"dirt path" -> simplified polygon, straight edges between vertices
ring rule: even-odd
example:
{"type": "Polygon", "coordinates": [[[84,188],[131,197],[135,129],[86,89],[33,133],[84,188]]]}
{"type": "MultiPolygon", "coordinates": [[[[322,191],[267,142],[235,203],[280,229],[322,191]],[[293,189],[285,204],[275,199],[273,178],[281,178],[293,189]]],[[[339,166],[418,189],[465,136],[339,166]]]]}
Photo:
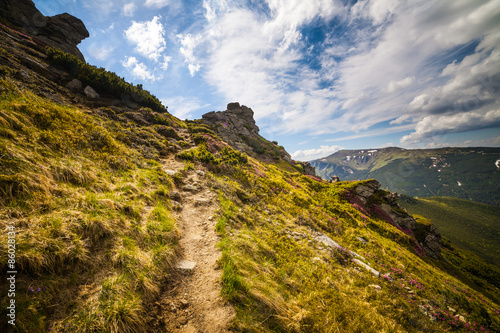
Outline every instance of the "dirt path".
{"type": "MultiPolygon", "coordinates": [[[[160,313],[167,332],[228,332],[228,327],[234,315],[234,310],[231,305],[225,303],[220,294],[221,287],[220,280],[222,272],[217,262],[221,254],[216,245],[219,239],[215,229],[216,220],[213,216],[218,206],[216,195],[206,185],[205,172],[190,170],[187,176],[183,178],[183,184],[178,189],[182,210],[176,214],[177,222],[181,232],[180,247],[183,254],[183,259],[177,263],[178,267],[172,275],[168,288],[162,295],[160,305],[160,313]]],[[[164,170],[174,172],[183,168],[184,164],[172,157],[163,161],[164,170]]]]}

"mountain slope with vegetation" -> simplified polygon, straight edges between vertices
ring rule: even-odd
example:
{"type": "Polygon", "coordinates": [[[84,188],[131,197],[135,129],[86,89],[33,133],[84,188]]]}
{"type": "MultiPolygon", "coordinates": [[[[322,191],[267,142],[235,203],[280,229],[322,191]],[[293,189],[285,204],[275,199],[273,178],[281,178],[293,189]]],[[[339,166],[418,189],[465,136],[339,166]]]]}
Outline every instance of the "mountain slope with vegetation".
{"type": "Polygon", "coordinates": [[[396,192],[412,196],[426,197],[433,196],[446,196],[472,200],[492,205],[500,206],[500,193],[497,188],[500,181],[500,148],[490,148],[486,147],[468,148],[414,149],[410,150],[399,148],[392,147],[383,149],[361,150],[345,150],[339,151],[327,157],[310,162],[316,169],[317,174],[324,179],[328,179],[332,176],[337,175],[343,180],[350,180],[374,178],[379,180],[384,188],[396,192]]]}
{"type": "Polygon", "coordinates": [[[411,198],[405,197],[401,203],[412,215],[418,214],[430,220],[438,227],[442,234],[462,249],[474,252],[488,261],[500,266],[500,225],[498,224],[500,213],[500,208],[466,200],[448,197],[411,198]]]}
{"type": "MultiPolygon", "coordinates": [[[[116,79],[116,75],[80,62],[76,73],[50,55],[59,54],[36,39],[6,26],[0,30],[0,230],[15,229],[16,305],[16,327],[6,322],[9,284],[0,283],[1,332],[102,332],[211,331],[262,332],[387,332],[500,331],[500,297],[498,281],[476,271],[465,274],[457,262],[442,260],[453,244],[442,244],[440,234],[428,220],[412,218],[396,201],[396,195],[380,189],[376,180],[329,183],[311,175],[288,158],[285,150],[255,136],[248,140],[252,153],[236,149],[236,143],[224,141],[214,124],[198,121],[179,121],[162,107],[153,108],[154,96],[141,92],[146,98],[134,98],[136,87],[116,79]],[[218,287],[225,303],[199,289],[202,283],[218,287]],[[185,256],[212,250],[205,262],[191,263],[185,256]],[[208,308],[224,308],[224,323],[215,322],[217,311],[210,312],[208,308]],[[99,89],[102,79],[113,83],[109,90],[99,89]],[[217,264],[213,247],[216,241],[221,252],[217,264]],[[82,73],[99,73],[95,75],[78,76],[82,73]],[[82,87],[88,85],[97,95],[82,87]],[[74,85],[76,78],[83,86],[74,85]],[[122,87],[131,91],[123,94],[122,87]]],[[[8,233],[0,235],[1,269],[7,272],[8,233]]],[[[61,59],[74,59],[62,53],[61,59]]]]}

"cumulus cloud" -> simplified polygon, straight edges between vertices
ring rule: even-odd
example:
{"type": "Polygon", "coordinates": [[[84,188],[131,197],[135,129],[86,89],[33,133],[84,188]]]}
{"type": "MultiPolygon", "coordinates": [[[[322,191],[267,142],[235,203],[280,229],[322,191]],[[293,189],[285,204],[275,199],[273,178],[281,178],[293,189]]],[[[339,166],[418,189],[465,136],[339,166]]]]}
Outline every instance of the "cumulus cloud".
{"type": "Polygon", "coordinates": [[[166,42],[164,36],[165,32],[162,24],[160,21],[162,16],[155,16],[151,21],[139,22],[133,21],[132,25],[125,31],[126,38],[136,46],[135,49],[138,53],[157,62],[166,47],[166,42]]]}
{"type": "Polygon", "coordinates": [[[316,149],[302,150],[298,150],[291,154],[292,158],[296,160],[303,161],[309,161],[328,156],[344,148],[339,146],[333,145],[335,146],[329,146],[323,145],[316,149]]]}
{"type": "Polygon", "coordinates": [[[172,57],[170,56],[163,56],[163,61],[161,65],[161,67],[163,70],[167,70],[170,62],[172,59],[172,57]]]}
{"type": "Polygon", "coordinates": [[[483,114],[478,112],[465,112],[456,114],[436,115],[425,116],[416,126],[414,132],[401,138],[401,144],[413,144],[421,142],[423,140],[448,133],[455,133],[500,126],[500,110],[492,110],[483,114]]]}
{"type": "Polygon", "coordinates": [[[147,67],[144,63],[140,62],[134,57],[127,57],[122,63],[122,65],[126,68],[131,71],[133,77],[138,78],[142,80],[156,81],[157,79],[147,68],[147,67]]]}

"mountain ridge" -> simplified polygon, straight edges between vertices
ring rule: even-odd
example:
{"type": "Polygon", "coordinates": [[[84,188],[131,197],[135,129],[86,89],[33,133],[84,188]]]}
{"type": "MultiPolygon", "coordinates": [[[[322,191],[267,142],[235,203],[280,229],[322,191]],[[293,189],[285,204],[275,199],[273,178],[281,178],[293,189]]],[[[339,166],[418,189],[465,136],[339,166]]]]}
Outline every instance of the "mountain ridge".
{"type": "Polygon", "coordinates": [[[355,150],[343,150],[323,158],[311,161],[320,176],[327,179],[335,175],[345,180],[376,178],[381,182],[383,187],[395,192],[406,194],[412,196],[449,196],[472,200],[489,204],[500,205],[500,198],[497,185],[500,180],[500,169],[497,165],[497,161],[500,160],[500,148],[488,147],[473,147],[463,148],[457,147],[430,149],[409,149],[390,147],[390,148],[355,150]]]}

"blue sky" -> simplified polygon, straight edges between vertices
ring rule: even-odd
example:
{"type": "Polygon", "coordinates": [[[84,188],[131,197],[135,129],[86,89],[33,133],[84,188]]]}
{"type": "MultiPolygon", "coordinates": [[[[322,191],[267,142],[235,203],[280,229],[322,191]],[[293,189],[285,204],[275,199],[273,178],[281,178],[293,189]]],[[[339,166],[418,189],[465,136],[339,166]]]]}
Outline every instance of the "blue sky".
{"type": "Polygon", "coordinates": [[[237,101],[253,109],[262,136],[281,143],[297,160],[309,160],[326,156],[340,149],[362,149],[395,146],[407,148],[430,148],[448,146],[500,146],[500,2],[496,0],[423,0],[409,1],[387,0],[344,1],[328,0],[106,0],[33,0],[45,16],[67,12],[82,19],[91,35],[78,46],[89,63],[110,70],[136,84],[141,83],[168,106],[171,113],[182,119],[196,119],[206,112],[225,109],[227,103],[237,101]]]}

